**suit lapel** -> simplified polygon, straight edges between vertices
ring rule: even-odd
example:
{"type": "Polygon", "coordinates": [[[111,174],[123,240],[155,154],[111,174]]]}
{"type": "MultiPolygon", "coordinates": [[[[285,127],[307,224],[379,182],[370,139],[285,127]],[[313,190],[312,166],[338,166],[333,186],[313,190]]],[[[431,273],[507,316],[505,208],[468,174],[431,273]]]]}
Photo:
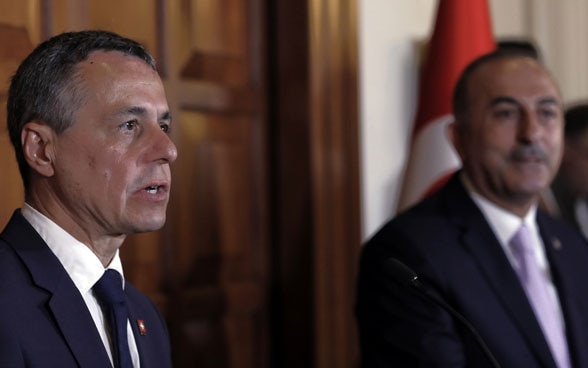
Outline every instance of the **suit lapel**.
{"type": "Polygon", "coordinates": [[[451,186],[453,190],[448,192],[447,206],[450,218],[460,230],[461,239],[458,240],[470,253],[498,299],[530,346],[540,361],[544,362],[549,367],[556,367],[543,334],[516,274],[496,237],[481,212],[471,199],[456,175],[451,186]]]}
{"type": "Polygon", "coordinates": [[[89,312],[81,295],[59,261],[36,232],[18,211],[13,216],[2,235],[14,249],[30,272],[34,283],[39,287],[47,291],[50,295],[48,303],[48,312],[54,316],[57,326],[62,333],[80,367],[99,368],[111,366],[109,358],[89,312]]]}
{"type": "Polygon", "coordinates": [[[95,325],[83,300],[77,289],[66,284],[70,282],[69,277],[66,282],[62,282],[60,286],[54,290],[49,306],[73,354],[81,367],[107,367],[111,364],[103,344],[95,327],[95,325]]]}
{"type": "Polygon", "coordinates": [[[559,236],[557,232],[542,215],[538,214],[538,221],[545,246],[546,255],[549,261],[553,280],[558,290],[559,298],[566,323],[566,331],[571,356],[577,366],[588,366],[588,355],[584,346],[588,338],[585,314],[588,309],[588,301],[585,296],[585,285],[577,282],[585,279],[581,276],[584,272],[586,265],[581,261],[585,259],[585,254],[575,254],[576,248],[570,245],[567,238],[559,236]]]}
{"type": "Polygon", "coordinates": [[[524,291],[513,269],[493,234],[488,237],[484,237],[473,231],[464,234],[464,245],[468,248],[488,282],[503,306],[527,341],[529,345],[541,361],[549,363],[555,368],[554,363],[544,336],[524,291]]]}

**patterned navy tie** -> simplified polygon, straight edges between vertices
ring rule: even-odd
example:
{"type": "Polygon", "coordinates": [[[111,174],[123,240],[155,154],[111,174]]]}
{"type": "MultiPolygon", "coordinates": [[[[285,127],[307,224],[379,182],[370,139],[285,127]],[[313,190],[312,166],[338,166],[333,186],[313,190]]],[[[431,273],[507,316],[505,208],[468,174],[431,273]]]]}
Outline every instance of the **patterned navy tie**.
{"type": "Polygon", "coordinates": [[[129,347],[127,335],[127,310],[124,292],[122,288],[122,277],[116,270],[107,269],[104,274],[100,279],[93,287],[94,293],[101,307],[110,329],[111,342],[114,365],[115,368],[133,368],[129,347]]]}

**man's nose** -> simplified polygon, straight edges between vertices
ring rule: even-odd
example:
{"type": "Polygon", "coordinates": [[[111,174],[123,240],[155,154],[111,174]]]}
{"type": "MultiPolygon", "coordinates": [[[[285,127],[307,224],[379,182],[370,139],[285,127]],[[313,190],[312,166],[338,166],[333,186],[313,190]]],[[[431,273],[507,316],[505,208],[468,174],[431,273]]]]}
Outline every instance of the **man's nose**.
{"type": "Polygon", "coordinates": [[[170,163],[174,162],[177,158],[177,149],[170,136],[159,127],[156,127],[151,135],[151,139],[149,143],[152,149],[153,159],[155,161],[161,161],[170,163]]]}
{"type": "Polygon", "coordinates": [[[526,110],[520,115],[518,134],[520,138],[525,141],[532,142],[536,141],[541,135],[541,125],[538,118],[534,112],[526,110]]]}

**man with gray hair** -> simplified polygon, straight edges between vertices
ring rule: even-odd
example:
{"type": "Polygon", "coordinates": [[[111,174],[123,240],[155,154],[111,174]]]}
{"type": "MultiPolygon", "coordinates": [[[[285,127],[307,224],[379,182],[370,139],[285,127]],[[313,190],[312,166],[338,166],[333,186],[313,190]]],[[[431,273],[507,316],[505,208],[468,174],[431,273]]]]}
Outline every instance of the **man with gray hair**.
{"type": "Polygon", "coordinates": [[[170,165],[177,157],[176,148],[169,135],[172,124],[164,89],[153,58],[139,43],[108,31],[83,31],[59,34],[42,43],[22,62],[11,81],[7,104],[7,124],[25,189],[25,203],[14,214],[0,236],[0,367],[70,367],[171,368],[170,342],[165,322],[153,303],[125,280],[118,250],[128,234],[157,230],[164,225],[171,184],[170,165]]]}

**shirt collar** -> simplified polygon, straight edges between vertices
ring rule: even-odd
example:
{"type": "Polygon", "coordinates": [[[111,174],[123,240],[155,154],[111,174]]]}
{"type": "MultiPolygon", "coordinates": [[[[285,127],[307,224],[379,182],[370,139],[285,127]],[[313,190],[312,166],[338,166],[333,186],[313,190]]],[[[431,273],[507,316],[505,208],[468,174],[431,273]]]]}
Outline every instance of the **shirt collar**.
{"type": "Polygon", "coordinates": [[[523,218],[520,217],[498,206],[475,191],[473,186],[465,173],[462,173],[461,179],[474,202],[476,203],[493,230],[501,244],[508,244],[510,240],[518,230],[523,222],[532,232],[537,232],[536,218],[537,206],[535,203],[523,218]]]}
{"type": "MultiPolygon", "coordinates": [[[[26,203],[22,207],[21,212],[24,217],[39,234],[59,260],[74,283],[82,294],[88,292],[104,273],[105,269],[97,256],[93,253],[91,249],[81,242],[76,239],[50,219],[26,203]]],[[[124,275],[119,254],[119,250],[117,250],[111,262],[106,268],[118,271],[122,277],[124,286],[124,275]]]]}

